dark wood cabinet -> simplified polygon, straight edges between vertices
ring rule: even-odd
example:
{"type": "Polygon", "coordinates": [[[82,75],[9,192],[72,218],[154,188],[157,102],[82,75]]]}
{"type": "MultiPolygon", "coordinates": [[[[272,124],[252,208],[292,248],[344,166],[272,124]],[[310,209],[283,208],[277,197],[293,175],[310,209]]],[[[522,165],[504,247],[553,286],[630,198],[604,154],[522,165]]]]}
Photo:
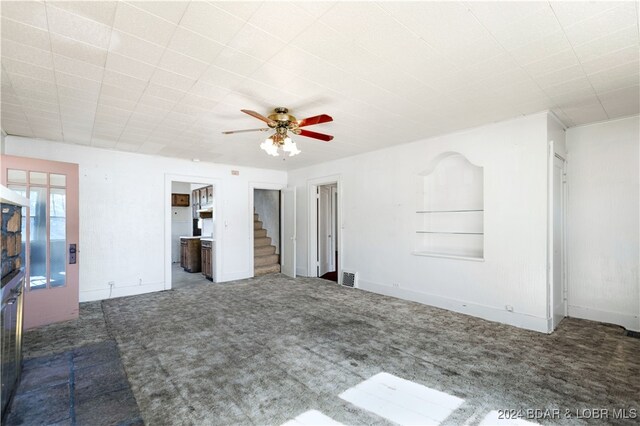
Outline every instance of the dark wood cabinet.
{"type": "Polygon", "coordinates": [[[171,205],[174,207],[189,207],[190,205],[190,198],[189,194],[179,194],[175,193],[171,195],[171,205]]]}
{"type": "Polygon", "coordinates": [[[201,272],[201,244],[199,238],[181,238],[180,242],[181,244],[181,268],[182,266],[186,272],[201,272]]]}
{"type": "Polygon", "coordinates": [[[213,281],[213,273],[215,261],[214,258],[215,253],[213,249],[213,242],[209,240],[202,240],[201,243],[201,267],[202,273],[207,280],[213,281]]]}

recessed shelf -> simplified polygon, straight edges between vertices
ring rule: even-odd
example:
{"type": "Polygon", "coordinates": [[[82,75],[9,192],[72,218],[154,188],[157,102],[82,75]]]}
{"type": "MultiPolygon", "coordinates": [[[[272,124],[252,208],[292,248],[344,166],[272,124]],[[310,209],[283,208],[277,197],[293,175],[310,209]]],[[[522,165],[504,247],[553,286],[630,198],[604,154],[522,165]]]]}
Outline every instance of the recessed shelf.
{"type": "Polygon", "coordinates": [[[484,235],[484,233],[478,232],[455,232],[435,231],[416,231],[416,233],[425,234],[447,234],[468,235],[484,235]]]}
{"type": "Polygon", "coordinates": [[[467,209],[465,210],[425,210],[415,212],[417,213],[451,213],[470,212],[484,212],[484,210],[482,209],[467,209]]]}

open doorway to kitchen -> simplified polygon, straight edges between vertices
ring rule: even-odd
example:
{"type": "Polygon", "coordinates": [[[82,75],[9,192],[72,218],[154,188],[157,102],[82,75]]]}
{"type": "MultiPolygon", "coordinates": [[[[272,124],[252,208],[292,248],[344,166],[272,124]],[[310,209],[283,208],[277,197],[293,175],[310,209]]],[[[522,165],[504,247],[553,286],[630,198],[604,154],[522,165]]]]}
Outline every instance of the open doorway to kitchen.
{"type": "Polygon", "coordinates": [[[182,180],[171,180],[170,185],[170,196],[168,202],[170,210],[170,246],[168,252],[170,260],[170,288],[175,289],[190,286],[216,282],[218,275],[216,265],[217,250],[216,237],[217,219],[218,213],[216,184],[209,182],[197,182],[182,180]]]}

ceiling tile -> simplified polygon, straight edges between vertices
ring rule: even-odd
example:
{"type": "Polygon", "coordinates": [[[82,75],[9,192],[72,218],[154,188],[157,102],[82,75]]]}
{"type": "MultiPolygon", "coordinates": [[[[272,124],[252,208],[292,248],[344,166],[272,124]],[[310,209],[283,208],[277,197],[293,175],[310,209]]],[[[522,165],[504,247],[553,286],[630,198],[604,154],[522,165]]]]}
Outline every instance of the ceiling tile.
{"type": "Polygon", "coordinates": [[[145,92],[145,94],[163,99],[169,100],[174,103],[174,104],[183,98],[186,92],[172,88],[153,83],[150,83],[145,92]]]}
{"type": "Polygon", "coordinates": [[[156,70],[154,66],[147,63],[138,61],[129,57],[118,54],[114,52],[109,52],[107,56],[106,65],[106,70],[114,71],[123,74],[145,81],[148,81],[156,70]]]}
{"type": "Polygon", "coordinates": [[[250,25],[246,25],[241,30],[236,33],[232,39],[228,42],[227,46],[262,60],[267,60],[279,51],[285,46],[284,42],[257,28],[250,25]]]}
{"type": "Polygon", "coordinates": [[[101,82],[93,80],[87,79],[82,78],[78,76],[64,73],[60,72],[55,72],[56,83],[60,86],[64,86],[66,87],[78,89],[94,95],[98,95],[101,86],[101,82]]]}
{"type": "Polygon", "coordinates": [[[47,17],[44,3],[35,1],[19,2],[6,1],[2,3],[1,14],[3,18],[6,18],[45,30],[48,30],[47,21],[47,17]]]}
{"type": "Polygon", "coordinates": [[[109,46],[111,31],[111,27],[81,17],[53,6],[55,3],[47,3],[47,13],[49,28],[51,32],[65,37],[101,48],[105,49],[109,46]]]}
{"type": "Polygon", "coordinates": [[[192,87],[196,80],[185,77],[184,76],[160,69],[157,69],[149,82],[177,90],[183,91],[188,91],[192,87]]]}
{"type": "Polygon", "coordinates": [[[105,25],[111,27],[113,23],[115,12],[118,2],[114,1],[61,1],[57,0],[54,2],[48,2],[56,7],[105,25]]]}
{"type": "Polygon", "coordinates": [[[59,96],[68,97],[86,101],[89,102],[97,102],[98,92],[91,92],[81,89],[59,85],[57,88],[57,92],[59,96]]]}
{"type": "Polygon", "coordinates": [[[109,85],[103,83],[101,91],[101,94],[107,96],[123,99],[131,101],[137,101],[141,96],[144,90],[145,89],[133,90],[127,89],[117,86],[109,85]]]}
{"type": "Polygon", "coordinates": [[[6,57],[39,66],[50,68],[52,65],[51,50],[43,50],[29,46],[4,38],[2,38],[1,48],[2,58],[6,57]]]}
{"type": "Polygon", "coordinates": [[[248,55],[235,49],[227,48],[223,49],[213,64],[218,67],[237,74],[239,75],[246,76],[250,75],[258,69],[258,68],[265,62],[254,57],[248,55]]]}
{"type": "Polygon", "coordinates": [[[515,50],[533,42],[533,41],[547,37],[562,30],[560,25],[556,19],[552,9],[547,6],[540,9],[523,19],[510,23],[503,28],[491,31],[502,46],[508,50],[515,50]]]}
{"type": "Polygon", "coordinates": [[[568,50],[572,48],[563,31],[559,30],[548,35],[542,38],[539,38],[522,46],[510,49],[509,52],[516,61],[521,64],[536,62],[568,50]]]}
{"type": "Polygon", "coordinates": [[[188,1],[131,1],[130,4],[149,13],[166,20],[174,24],[178,24],[180,21],[189,3],[188,1]]]}
{"type": "Polygon", "coordinates": [[[610,9],[582,21],[565,26],[564,30],[569,40],[574,46],[589,42],[599,38],[604,34],[608,34],[629,26],[637,25],[637,13],[635,7],[635,2],[622,2],[619,6],[610,9]]]}
{"type": "Polygon", "coordinates": [[[129,75],[124,74],[110,70],[105,70],[103,80],[104,84],[120,88],[126,90],[130,90],[136,92],[140,92],[146,88],[148,81],[143,80],[135,78],[129,75]]]}
{"type": "Polygon", "coordinates": [[[636,85],[598,94],[599,98],[609,117],[613,118],[634,115],[640,113],[640,86],[636,84],[636,85]]]}
{"type": "Polygon", "coordinates": [[[226,12],[219,8],[211,4],[198,1],[191,1],[180,23],[180,25],[199,34],[216,41],[225,44],[241,29],[244,24],[243,20],[226,12]]]}
{"type": "Polygon", "coordinates": [[[112,34],[111,41],[109,48],[109,52],[113,52],[153,65],[157,64],[161,57],[164,51],[163,47],[153,43],[150,43],[139,38],[114,30],[112,34]]]}
{"type": "Polygon", "coordinates": [[[45,50],[50,50],[51,44],[48,32],[44,30],[28,25],[23,24],[9,19],[1,18],[1,34],[3,39],[7,39],[40,49],[45,50]]]}
{"type": "Polygon", "coordinates": [[[166,49],[158,65],[159,68],[193,79],[198,79],[208,66],[206,63],[196,60],[184,55],[166,49]]]}
{"type": "Polygon", "coordinates": [[[546,88],[558,85],[573,80],[586,77],[582,67],[579,65],[574,65],[548,73],[538,74],[533,74],[532,77],[542,88],[546,88]]]}
{"type": "Polygon", "coordinates": [[[96,66],[87,62],[79,61],[61,55],[53,54],[53,63],[56,71],[62,72],[97,81],[101,81],[104,73],[104,68],[96,66]]]}
{"type": "Polygon", "coordinates": [[[299,7],[297,3],[290,3],[286,4],[287,16],[287,21],[286,25],[282,25],[282,3],[277,8],[269,2],[264,2],[253,14],[248,22],[252,25],[272,35],[285,42],[289,42],[310,25],[314,22],[315,18],[299,7]]]}
{"type": "Polygon", "coordinates": [[[178,27],[175,32],[168,46],[168,48],[174,51],[207,63],[211,63],[217,56],[224,47],[224,45],[215,41],[209,39],[191,31],[183,27],[178,27]]]}
{"type": "Polygon", "coordinates": [[[107,50],[79,42],[66,37],[60,36],[55,34],[51,34],[51,44],[53,53],[68,57],[77,60],[89,63],[98,66],[103,67],[105,63],[107,54],[107,50]]]}
{"type": "Polygon", "coordinates": [[[53,83],[55,82],[52,67],[40,67],[32,64],[3,57],[2,60],[2,65],[8,73],[22,75],[53,83]]]}
{"type": "MultiPolygon", "coordinates": [[[[52,112],[54,113],[59,111],[59,105],[56,103],[52,103],[44,102],[32,99],[22,98],[21,103],[23,107],[28,107],[44,111],[52,112]]],[[[3,95],[3,101],[4,99],[4,93],[3,95]]]]}
{"type": "Polygon", "coordinates": [[[593,86],[596,90],[598,92],[610,91],[618,88],[632,85],[638,83],[640,68],[638,60],[610,68],[593,74],[589,74],[588,77],[593,86]]]}
{"type": "Polygon", "coordinates": [[[531,1],[508,2],[482,1],[474,1],[466,3],[472,12],[483,24],[487,28],[494,33],[508,29],[514,23],[525,19],[548,6],[545,2],[531,1]]]}
{"type": "Polygon", "coordinates": [[[579,62],[572,49],[564,51],[534,62],[523,65],[523,68],[528,72],[534,75],[538,75],[547,73],[579,64],[579,62]]]}
{"type": "Polygon", "coordinates": [[[167,45],[176,28],[175,24],[150,14],[142,10],[123,2],[119,2],[116,12],[113,28],[117,30],[137,37],[146,41],[152,42],[163,47],[167,45]]]}
{"type": "Polygon", "coordinates": [[[569,106],[567,106],[562,108],[563,112],[572,120],[575,125],[585,124],[588,123],[605,120],[608,118],[606,113],[599,101],[596,99],[577,103],[569,106]]]}
{"type": "Polygon", "coordinates": [[[562,26],[569,26],[599,14],[613,8],[620,6],[621,2],[611,1],[574,1],[570,2],[566,1],[552,1],[550,4],[562,26]]]}
{"type": "Polygon", "coordinates": [[[629,46],[629,47],[607,53],[603,55],[588,61],[582,62],[582,66],[586,74],[594,74],[612,67],[614,67],[619,64],[623,64],[631,62],[637,62],[640,58],[640,51],[637,46],[629,46]]]}
{"type": "Polygon", "coordinates": [[[632,25],[621,29],[603,36],[590,42],[575,46],[574,49],[579,59],[583,63],[603,56],[623,48],[630,47],[638,48],[638,29],[636,25],[632,25]]]}

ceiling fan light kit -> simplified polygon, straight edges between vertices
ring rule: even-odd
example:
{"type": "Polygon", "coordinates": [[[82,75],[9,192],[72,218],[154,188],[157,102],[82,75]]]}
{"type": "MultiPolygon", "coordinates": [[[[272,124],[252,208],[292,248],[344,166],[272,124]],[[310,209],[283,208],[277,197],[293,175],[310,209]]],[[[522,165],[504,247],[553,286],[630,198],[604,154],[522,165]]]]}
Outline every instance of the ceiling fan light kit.
{"type": "Polygon", "coordinates": [[[280,107],[274,109],[273,113],[266,117],[254,111],[241,109],[241,111],[266,123],[269,128],[252,129],[221,132],[224,134],[230,134],[248,132],[264,132],[273,129],[275,132],[259,145],[267,154],[274,156],[278,156],[281,148],[283,155],[286,154],[291,157],[301,153],[296,144],[288,135],[289,130],[293,134],[312,138],[322,140],[327,142],[332,140],[333,136],[301,129],[302,127],[334,121],[331,116],[324,114],[307,118],[299,121],[292,115],[288,113],[288,109],[280,107]]]}

